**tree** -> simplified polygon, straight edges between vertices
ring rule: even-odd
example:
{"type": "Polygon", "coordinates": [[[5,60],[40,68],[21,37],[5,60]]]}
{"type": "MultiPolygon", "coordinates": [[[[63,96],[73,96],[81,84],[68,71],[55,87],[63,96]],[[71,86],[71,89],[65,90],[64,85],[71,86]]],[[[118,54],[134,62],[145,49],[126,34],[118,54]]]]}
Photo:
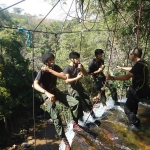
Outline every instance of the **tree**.
{"type": "Polygon", "coordinates": [[[2,49],[1,54],[1,58],[2,58],[0,62],[1,65],[0,70],[1,68],[1,72],[0,79],[1,77],[0,84],[0,103],[2,107],[0,107],[0,114],[4,116],[6,120],[10,118],[12,114],[17,114],[18,112],[16,111],[22,111],[18,108],[20,107],[26,109],[31,108],[32,104],[32,93],[31,82],[32,84],[31,72],[28,68],[28,60],[25,60],[21,55],[20,51],[22,47],[22,42],[20,41],[21,37],[19,32],[8,30],[4,30],[0,32],[0,34],[1,40],[0,38],[2,49]]]}

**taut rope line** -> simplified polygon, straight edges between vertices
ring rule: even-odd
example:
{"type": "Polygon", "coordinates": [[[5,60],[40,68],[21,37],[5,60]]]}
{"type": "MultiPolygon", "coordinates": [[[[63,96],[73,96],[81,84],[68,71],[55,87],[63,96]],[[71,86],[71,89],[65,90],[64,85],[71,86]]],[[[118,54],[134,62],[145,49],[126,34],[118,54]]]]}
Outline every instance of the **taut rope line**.
{"type": "Polygon", "coordinates": [[[137,48],[139,43],[139,39],[140,27],[140,21],[141,17],[142,5],[142,0],[140,0],[140,6],[138,12],[138,20],[137,31],[136,38],[136,42],[137,48]]]}

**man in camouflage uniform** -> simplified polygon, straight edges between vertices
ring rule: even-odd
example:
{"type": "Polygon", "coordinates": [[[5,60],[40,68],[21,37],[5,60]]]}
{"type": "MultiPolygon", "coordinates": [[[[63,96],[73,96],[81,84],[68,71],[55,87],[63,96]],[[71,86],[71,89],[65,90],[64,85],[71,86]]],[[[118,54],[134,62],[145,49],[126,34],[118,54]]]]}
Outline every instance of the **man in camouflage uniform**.
{"type": "Polygon", "coordinates": [[[92,110],[93,106],[87,93],[81,83],[80,80],[83,76],[83,75],[87,76],[88,75],[82,64],[81,65],[79,61],[80,57],[80,54],[76,52],[72,52],[69,54],[70,64],[65,67],[64,72],[65,73],[67,77],[66,81],[68,89],[68,93],[72,96],[77,100],[79,101],[81,110],[80,108],[79,116],[78,117],[82,119],[83,113],[83,111],[87,112],[91,112],[91,115],[95,118],[94,112],[92,110]]]}
{"type": "Polygon", "coordinates": [[[103,50],[101,49],[96,49],[95,52],[95,58],[90,61],[89,63],[88,70],[88,74],[92,75],[92,81],[94,84],[94,89],[99,92],[97,98],[100,99],[104,106],[105,104],[106,106],[106,98],[105,94],[104,85],[109,88],[113,101],[114,99],[115,104],[120,104],[117,102],[118,98],[117,95],[117,91],[115,87],[114,87],[112,83],[111,85],[108,81],[106,84],[106,78],[103,72],[104,68],[105,68],[104,61],[102,58],[103,50]]]}
{"type": "Polygon", "coordinates": [[[38,73],[34,81],[33,88],[42,93],[43,100],[45,101],[44,103],[45,109],[50,115],[53,120],[55,128],[57,133],[64,142],[66,145],[66,150],[70,150],[71,149],[68,141],[65,135],[64,129],[62,123],[60,116],[62,113],[63,108],[67,108],[68,109],[67,112],[70,121],[73,120],[73,126],[74,130],[81,131],[83,131],[82,130],[77,123],[78,119],[77,117],[78,117],[79,102],[72,97],[61,92],[56,86],[57,77],[58,77],[64,80],[66,79],[66,77],[61,68],[57,65],[55,65],[54,60],[54,55],[51,53],[46,53],[42,55],[42,61],[46,66],[41,68],[41,69],[38,73]]]}

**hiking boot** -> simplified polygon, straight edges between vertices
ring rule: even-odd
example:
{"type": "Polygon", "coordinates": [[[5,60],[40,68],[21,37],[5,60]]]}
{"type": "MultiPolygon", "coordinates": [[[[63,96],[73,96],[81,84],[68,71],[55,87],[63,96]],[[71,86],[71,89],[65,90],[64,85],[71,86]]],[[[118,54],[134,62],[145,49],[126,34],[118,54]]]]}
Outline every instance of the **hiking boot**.
{"type": "Polygon", "coordinates": [[[71,150],[71,148],[67,139],[66,138],[62,138],[63,142],[64,140],[65,146],[65,150],[71,150]]]}
{"type": "Polygon", "coordinates": [[[95,126],[95,124],[94,124],[90,122],[91,123],[87,123],[86,125],[88,129],[89,129],[95,126]]]}
{"type": "Polygon", "coordinates": [[[115,101],[114,105],[119,106],[120,106],[120,102],[115,101]]]}
{"type": "Polygon", "coordinates": [[[73,124],[73,130],[76,131],[82,131],[87,129],[81,126],[75,122],[73,124]]]}
{"type": "Polygon", "coordinates": [[[98,120],[95,120],[94,124],[98,126],[102,125],[100,124],[102,123],[98,120]]]}
{"type": "Polygon", "coordinates": [[[133,124],[132,123],[129,127],[129,130],[134,131],[139,131],[140,129],[141,128],[137,127],[133,124]]]}
{"type": "Polygon", "coordinates": [[[83,131],[83,130],[75,121],[73,124],[73,131],[83,131]]]}
{"type": "Polygon", "coordinates": [[[69,143],[67,146],[66,144],[65,150],[71,150],[69,143]]]}

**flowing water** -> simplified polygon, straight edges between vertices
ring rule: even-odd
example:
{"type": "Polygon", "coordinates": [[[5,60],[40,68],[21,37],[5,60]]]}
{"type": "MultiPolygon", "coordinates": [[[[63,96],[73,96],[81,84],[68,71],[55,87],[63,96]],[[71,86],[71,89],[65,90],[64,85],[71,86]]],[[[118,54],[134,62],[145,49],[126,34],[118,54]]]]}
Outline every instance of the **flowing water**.
{"type": "MultiPolygon", "coordinates": [[[[124,112],[123,108],[124,102],[125,104],[126,98],[118,101],[120,101],[120,106],[114,106],[114,102],[110,97],[107,101],[106,106],[104,106],[100,103],[96,104],[93,109],[97,118],[97,120],[100,120],[101,124],[102,125],[98,126],[94,123],[95,119],[92,118],[89,114],[90,113],[84,113],[84,120],[82,121],[79,120],[79,124],[82,126],[85,126],[85,122],[90,124],[89,125],[90,129],[89,131],[79,132],[74,133],[72,123],[68,124],[66,135],[69,140],[72,150],[126,150],[150,150],[150,144],[149,140],[150,134],[150,106],[146,104],[141,103],[139,104],[139,108],[138,115],[141,121],[142,125],[142,130],[138,131],[130,131],[128,128],[128,120],[124,112]]],[[[59,150],[65,150],[65,146],[63,142],[62,141],[59,147],[59,150]]]]}

